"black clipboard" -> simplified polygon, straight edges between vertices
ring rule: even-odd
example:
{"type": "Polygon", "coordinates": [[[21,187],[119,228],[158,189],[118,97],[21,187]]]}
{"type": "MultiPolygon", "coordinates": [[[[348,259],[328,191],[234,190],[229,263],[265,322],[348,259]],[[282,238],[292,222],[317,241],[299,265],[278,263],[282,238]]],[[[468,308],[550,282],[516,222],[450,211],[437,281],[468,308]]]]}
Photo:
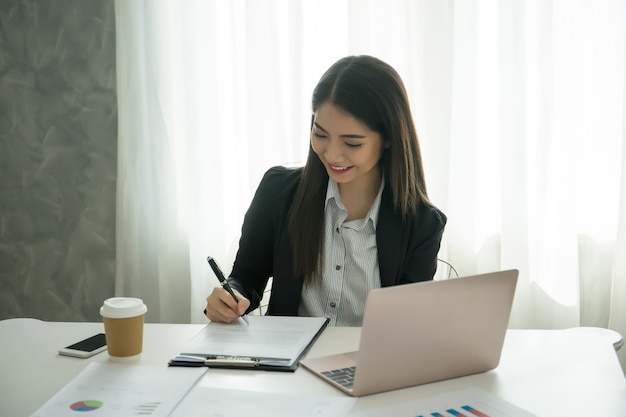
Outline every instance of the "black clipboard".
{"type": "MultiPolygon", "coordinates": [[[[206,366],[212,368],[250,370],[258,370],[280,372],[293,372],[297,369],[302,358],[307,354],[311,347],[319,337],[327,326],[329,322],[329,318],[323,318],[322,321],[314,335],[309,339],[304,347],[295,358],[291,359],[266,357],[220,355],[179,353],[169,360],[168,366],[189,367],[199,367],[206,366]]],[[[255,325],[256,320],[270,320],[274,317],[280,316],[250,316],[250,325],[255,325]]]]}

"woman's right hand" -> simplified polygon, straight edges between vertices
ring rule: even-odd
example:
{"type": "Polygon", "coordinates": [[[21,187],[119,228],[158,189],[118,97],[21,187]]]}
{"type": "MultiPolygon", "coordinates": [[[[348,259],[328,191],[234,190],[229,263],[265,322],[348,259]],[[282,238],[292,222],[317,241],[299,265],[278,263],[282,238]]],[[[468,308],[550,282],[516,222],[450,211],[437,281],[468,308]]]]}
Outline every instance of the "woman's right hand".
{"type": "Polygon", "coordinates": [[[209,320],[217,322],[228,323],[235,321],[236,319],[244,314],[250,305],[250,301],[239,293],[239,292],[233,289],[239,301],[238,304],[233,298],[223,287],[215,287],[212,292],[207,298],[207,304],[205,312],[206,315],[209,320]]]}

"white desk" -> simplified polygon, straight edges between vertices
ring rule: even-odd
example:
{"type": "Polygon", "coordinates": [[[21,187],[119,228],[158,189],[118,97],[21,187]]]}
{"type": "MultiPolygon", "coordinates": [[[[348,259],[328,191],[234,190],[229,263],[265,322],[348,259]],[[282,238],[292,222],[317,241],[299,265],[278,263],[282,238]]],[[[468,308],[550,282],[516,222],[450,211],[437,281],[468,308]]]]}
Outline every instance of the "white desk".
{"type": "MultiPolygon", "coordinates": [[[[595,415],[612,416],[623,415],[626,410],[626,381],[611,341],[600,337],[590,338],[586,332],[571,330],[509,330],[499,368],[486,373],[359,398],[355,410],[365,410],[375,406],[430,396],[471,386],[477,386],[540,416],[578,416],[595,415]]],[[[27,417],[70,381],[91,361],[104,362],[109,360],[106,352],[89,359],[77,359],[57,355],[57,349],[104,330],[102,323],[69,323],[47,322],[30,319],[11,319],[0,321],[0,417],[27,417]]],[[[301,368],[294,373],[210,369],[199,383],[203,386],[211,386],[265,392],[284,392],[339,396],[344,395],[301,368]]],[[[146,324],[144,334],[144,349],[141,359],[134,364],[167,366],[167,361],[185,342],[201,329],[204,325],[146,324]]],[[[360,328],[327,328],[311,350],[308,356],[316,356],[357,349],[360,328]]]]}

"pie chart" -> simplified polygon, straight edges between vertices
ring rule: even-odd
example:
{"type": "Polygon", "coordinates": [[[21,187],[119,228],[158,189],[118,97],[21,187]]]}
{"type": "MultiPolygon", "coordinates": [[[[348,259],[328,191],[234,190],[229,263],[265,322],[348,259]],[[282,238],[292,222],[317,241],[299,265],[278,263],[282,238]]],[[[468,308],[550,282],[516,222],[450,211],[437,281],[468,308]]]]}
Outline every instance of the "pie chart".
{"type": "Polygon", "coordinates": [[[81,401],[74,403],[70,405],[70,409],[77,412],[86,412],[95,410],[100,408],[103,404],[102,402],[95,400],[84,400],[86,401],[81,401]]]}

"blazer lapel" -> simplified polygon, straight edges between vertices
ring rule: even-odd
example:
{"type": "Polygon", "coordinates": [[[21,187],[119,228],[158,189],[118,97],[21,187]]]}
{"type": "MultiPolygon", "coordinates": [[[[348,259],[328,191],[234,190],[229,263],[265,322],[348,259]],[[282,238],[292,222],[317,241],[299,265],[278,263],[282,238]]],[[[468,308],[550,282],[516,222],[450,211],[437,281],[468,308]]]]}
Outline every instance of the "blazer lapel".
{"type": "Polygon", "coordinates": [[[376,233],[381,286],[385,287],[397,284],[398,277],[400,269],[401,256],[404,252],[402,246],[406,244],[402,224],[402,216],[394,211],[390,188],[387,184],[382,193],[376,233]]]}

